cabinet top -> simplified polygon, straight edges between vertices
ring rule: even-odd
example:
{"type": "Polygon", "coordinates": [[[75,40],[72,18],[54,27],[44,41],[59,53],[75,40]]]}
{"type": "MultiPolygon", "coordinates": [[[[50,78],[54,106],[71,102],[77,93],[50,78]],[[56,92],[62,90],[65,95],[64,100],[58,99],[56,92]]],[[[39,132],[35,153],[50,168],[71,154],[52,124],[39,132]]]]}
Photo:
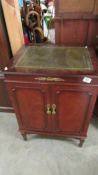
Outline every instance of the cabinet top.
{"type": "MultiPolygon", "coordinates": [[[[28,46],[24,48],[16,55],[12,64],[9,68],[8,72],[14,70],[12,71],[19,72],[25,72],[23,73],[38,71],[57,71],[62,71],[67,72],[65,71],[72,72],[77,72],[75,71],[86,72],[84,71],[90,72],[94,71],[94,67],[92,58],[91,53],[90,53],[88,48],[86,47],[73,47],[47,46],[28,46]]],[[[95,59],[94,62],[95,64],[95,59]]]]}
{"type": "Polygon", "coordinates": [[[90,55],[87,48],[81,47],[45,47],[39,47],[35,46],[37,47],[28,47],[20,58],[15,64],[14,66],[17,70],[17,68],[30,69],[41,69],[66,70],[90,70],[93,68],[92,65],[90,55]]]}

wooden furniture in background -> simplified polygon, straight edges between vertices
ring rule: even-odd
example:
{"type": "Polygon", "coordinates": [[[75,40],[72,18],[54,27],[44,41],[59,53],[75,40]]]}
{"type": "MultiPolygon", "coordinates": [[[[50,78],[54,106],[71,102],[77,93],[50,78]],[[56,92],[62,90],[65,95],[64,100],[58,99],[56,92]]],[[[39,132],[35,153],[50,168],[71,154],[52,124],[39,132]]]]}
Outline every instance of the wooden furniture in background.
{"type": "Polygon", "coordinates": [[[12,111],[12,107],[10,101],[8,97],[7,91],[4,83],[4,75],[3,71],[5,66],[8,64],[9,60],[12,56],[11,50],[8,37],[6,28],[4,19],[3,14],[2,8],[1,5],[1,0],[0,2],[0,111],[12,111]]]}
{"type": "Polygon", "coordinates": [[[95,46],[97,41],[96,37],[98,34],[98,0],[76,0],[56,0],[55,3],[56,16],[55,17],[55,28],[56,36],[55,34],[56,43],[60,45],[82,46],[88,45],[91,46],[95,46]]]}
{"type": "Polygon", "coordinates": [[[14,59],[14,62],[10,65],[5,73],[5,81],[9,94],[11,100],[16,114],[19,126],[19,129],[25,140],[26,138],[26,134],[33,134],[31,133],[41,134],[61,136],[65,136],[80,139],[80,145],[81,147],[86,137],[89,124],[93,113],[94,107],[98,93],[98,61],[96,58],[95,52],[91,48],[75,47],[67,47],[43,46],[39,46],[33,47],[29,46],[21,49],[14,59]]]}
{"type": "Polygon", "coordinates": [[[95,18],[98,14],[98,0],[85,0],[87,1],[83,0],[82,1],[80,0],[57,0],[55,1],[56,9],[56,16],[60,16],[66,18],[80,18],[80,19],[83,18],[89,18],[87,17],[91,18],[95,16],[95,18]]]}
{"type": "Polygon", "coordinates": [[[13,55],[17,54],[16,53],[21,47],[24,43],[23,34],[21,20],[19,7],[18,2],[18,0],[1,0],[4,14],[5,19],[8,33],[9,38],[12,51],[13,55]]]}
{"type": "Polygon", "coordinates": [[[98,36],[98,21],[95,19],[90,19],[86,20],[82,19],[74,19],[76,20],[72,19],[68,20],[66,18],[66,20],[58,18],[56,18],[55,23],[55,28],[56,36],[55,34],[56,43],[60,45],[77,46],[84,46],[88,45],[91,46],[95,46],[97,42],[97,40],[96,36],[98,36]]]}

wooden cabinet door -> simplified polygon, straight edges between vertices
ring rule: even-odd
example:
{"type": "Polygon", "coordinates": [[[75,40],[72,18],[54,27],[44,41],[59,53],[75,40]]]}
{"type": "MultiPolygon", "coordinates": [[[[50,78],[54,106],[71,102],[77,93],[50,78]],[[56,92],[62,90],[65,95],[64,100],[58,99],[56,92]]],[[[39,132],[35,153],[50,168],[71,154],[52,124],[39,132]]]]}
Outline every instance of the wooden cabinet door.
{"type": "Polygon", "coordinates": [[[93,91],[92,87],[81,87],[75,86],[77,87],[65,86],[57,86],[53,87],[53,103],[56,104],[56,114],[53,116],[54,120],[54,125],[55,131],[63,132],[67,134],[77,135],[81,133],[84,137],[87,130],[88,124],[90,120],[92,113],[95,101],[94,89],[93,91]]]}
{"type": "Polygon", "coordinates": [[[42,86],[40,85],[34,84],[32,85],[28,83],[27,85],[25,84],[15,85],[11,87],[11,94],[12,94],[11,98],[13,102],[15,111],[17,115],[18,120],[20,128],[20,130],[24,129],[33,130],[39,130],[37,131],[45,130],[47,127],[47,123],[48,123],[46,115],[47,110],[47,106],[46,106],[48,102],[47,103],[48,98],[47,91],[47,86],[43,85],[42,86]]]}

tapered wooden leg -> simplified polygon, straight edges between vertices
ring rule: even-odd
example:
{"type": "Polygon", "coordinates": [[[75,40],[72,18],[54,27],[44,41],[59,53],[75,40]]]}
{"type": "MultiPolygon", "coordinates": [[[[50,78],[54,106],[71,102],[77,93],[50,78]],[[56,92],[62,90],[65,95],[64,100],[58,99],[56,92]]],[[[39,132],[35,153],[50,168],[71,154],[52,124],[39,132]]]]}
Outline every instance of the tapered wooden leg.
{"type": "Polygon", "coordinates": [[[23,138],[26,142],[27,140],[27,135],[22,133],[23,138]]]}
{"type": "Polygon", "coordinates": [[[85,140],[86,139],[80,139],[79,147],[82,147],[85,140]]]}

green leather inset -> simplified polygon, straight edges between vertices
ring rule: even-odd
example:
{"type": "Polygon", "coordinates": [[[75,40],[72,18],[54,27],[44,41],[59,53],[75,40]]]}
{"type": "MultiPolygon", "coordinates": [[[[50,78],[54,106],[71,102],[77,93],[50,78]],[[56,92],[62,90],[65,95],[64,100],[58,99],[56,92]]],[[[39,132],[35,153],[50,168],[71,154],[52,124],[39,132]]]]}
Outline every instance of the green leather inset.
{"type": "Polygon", "coordinates": [[[89,48],[81,47],[64,47],[46,46],[28,46],[24,53],[18,61],[16,62],[15,67],[15,68],[30,69],[37,69],[62,70],[82,70],[92,70],[93,68],[93,67],[88,49],[89,48]]]}

